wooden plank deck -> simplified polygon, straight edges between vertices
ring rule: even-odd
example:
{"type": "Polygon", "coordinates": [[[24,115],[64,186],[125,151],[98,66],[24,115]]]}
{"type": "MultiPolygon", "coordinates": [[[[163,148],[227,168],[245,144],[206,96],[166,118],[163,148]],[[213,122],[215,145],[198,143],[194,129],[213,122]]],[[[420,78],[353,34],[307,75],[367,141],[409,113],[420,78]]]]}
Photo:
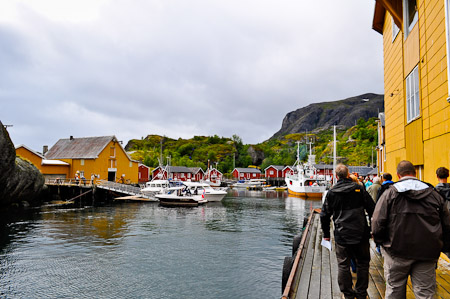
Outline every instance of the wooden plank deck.
{"type": "MultiPolygon", "coordinates": [[[[316,213],[311,219],[311,226],[307,234],[304,238],[305,244],[300,256],[295,258],[298,258],[298,268],[291,271],[291,276],[295,277],[292,281],[292,285],[289,286],[291,290],[284,289],[282,298],[311,299],[332,299],[343,298],[339,289],[337,281],[337,263],[334,248],[331,253],[320,245],[322,238],[322,233],[320,225],[319,214],[316,213]]],[[[376,250],[375,245],[371,239],[371,259],[369,271],[369,277],[368,298],[373,299],[377,299],[384,298],[385,289],[385,285],[383,265],[383,258],[376,250]]],[[[436,298],[446,299],[450,298],[450,263],[440,257],[436,273],[437,281],[436,298]]],[[[412,289],[410,280],[409,279],[407,290],[407,298],[415,298],[412,289]]],[[[354,282],[357,277],[353,273],[354,282]]],[[[332,242],[334,246],[334,239],[332,236],[332,242]]]]}

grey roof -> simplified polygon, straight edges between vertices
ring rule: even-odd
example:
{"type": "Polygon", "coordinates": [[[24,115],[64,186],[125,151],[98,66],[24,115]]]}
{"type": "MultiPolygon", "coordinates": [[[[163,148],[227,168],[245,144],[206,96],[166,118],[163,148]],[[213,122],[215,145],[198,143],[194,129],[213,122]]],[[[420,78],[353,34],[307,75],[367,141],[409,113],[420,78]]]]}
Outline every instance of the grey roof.
{"type": "Polygon", "coordinates": [[[333,165],[327,164],[314,164],[314,167],[317,169],[331,169],[331,170],[333,169],[333,165]]]}
{"type": "Polygon", "coordinates": [[[112,140],[116,140],[115,136],[104,136],[100,137],[90,137],[80,138],[60,139],[45,155],[46,159],[94,159],[98,158],[98,156],[112,140]]]}
{"type": "Polygon", "coordinates": [[[195,174],[201,171],[202,172],[204,173],[203,169],[200,167],[188,167],[193,174],[195,174]]]}
{"type": "Polygon", "coordinates": [[[373,168],[368,174],[369,175],[377,175],[378,174],[378,170],[377,167],[373,168]]]}
{"type": "Polygon", "coordinates": [[[263,170],[266,170],[271,167],[275,168],[275,169],[280,171],[284,169],[285,167],[286,166],[276,165],[271,165],[267,167],[263,170]]]}
{"type": "Polygon", "coordinates": [[[189,167],[181,166],[167,166],[166,169],[168,172],[173,173],[192,173],[191,169],[187,168],[189,167]]]}
{"type": "Polygon", "coordinates": [[[355,172],[362,176],[365,176],[369,174],[369,172],[373,170],[373,168],[372,167],[362,166],[348,166],[349,172],[353,173],[355,172]]]}
{"type": "Polygon", "coordinates": [[[241,173],[241,172],[244,173],[260,173],[262,172],[258,169],[254,168],[235,168],[235,170],[236,170],[241,173]]]}

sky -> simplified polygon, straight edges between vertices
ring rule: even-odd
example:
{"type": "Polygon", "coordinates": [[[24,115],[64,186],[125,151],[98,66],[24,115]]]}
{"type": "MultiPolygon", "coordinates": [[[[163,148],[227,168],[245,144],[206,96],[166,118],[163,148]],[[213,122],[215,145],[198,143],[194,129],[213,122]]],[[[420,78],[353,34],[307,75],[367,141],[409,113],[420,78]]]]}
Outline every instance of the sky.
{"type": "Polygon", "coordinates": [[[371,29],[375,1],[347,0],[342,1],[330,0],[314,1],[294,0],[89,0],[0,0],[0,120],[4,125],[14,125],[7,129],[15,146],[22,144],[41,152],[43,145],[53,146],[60,138],[114,135],[125,144],[131,139],[139,139],[152,133],[177,139],[216,135],[226,137],[236,134],[247,144],[261,143],[280,129],[284,115],[313,103],[338,100],[370,92],[383,94],[383,71],[382,36],[371,29]]]}

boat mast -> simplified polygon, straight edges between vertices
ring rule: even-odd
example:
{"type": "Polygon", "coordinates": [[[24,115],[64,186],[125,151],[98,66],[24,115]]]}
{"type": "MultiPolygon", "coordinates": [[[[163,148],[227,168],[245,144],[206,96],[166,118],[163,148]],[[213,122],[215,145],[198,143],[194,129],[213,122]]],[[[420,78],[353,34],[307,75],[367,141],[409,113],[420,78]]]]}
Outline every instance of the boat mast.
{"type": "Polygon", "coordinates": [[[336,166],[336,125],[334,125],[333,128],[333,137],[334,135],[333,144],[333,171],[332,175],[333,181],[333,186],[336,182],[336,178],[335,174],[336,166]]]}

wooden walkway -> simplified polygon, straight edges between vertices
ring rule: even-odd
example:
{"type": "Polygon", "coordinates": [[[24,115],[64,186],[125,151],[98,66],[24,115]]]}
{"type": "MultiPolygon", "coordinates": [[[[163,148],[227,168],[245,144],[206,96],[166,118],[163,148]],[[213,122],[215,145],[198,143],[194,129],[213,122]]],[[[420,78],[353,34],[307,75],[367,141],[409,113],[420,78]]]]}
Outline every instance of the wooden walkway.
{"type": "MultiPolygon", "coordinates": [[[[313,213],[310,219],[310,225],[305,227],[305,233],[295,258],[293,267],[288,281],[286,287],[283,292],[282,298],[313,299],[332,299],[343,298],[339,289],[337,281],[337,263],[334,248],[330,254],[329,250],[321,246],[322,234],[320,223],[320,218],[318,213],[313,213]]],[[[369,273],[369,277],[368,298],[373,299],[384,298],[385,289],[385,285],[383,265],[383,259],[381,255],[376,252],[375,244],[371,241],[371,259],[369,273]]],[[[436,272],[437,280],[436,298],[450,298],[450,263],[440,257],[436,272]]],[[[415,298],[413,293],[410,280],[408,281],[407,294],[407,298],[415,298]]],[[[332,232],[332,243],[334,246],[333,234],[332,232]]],[[[354,282],[357,276],[353,274],[354,282]]]]}

